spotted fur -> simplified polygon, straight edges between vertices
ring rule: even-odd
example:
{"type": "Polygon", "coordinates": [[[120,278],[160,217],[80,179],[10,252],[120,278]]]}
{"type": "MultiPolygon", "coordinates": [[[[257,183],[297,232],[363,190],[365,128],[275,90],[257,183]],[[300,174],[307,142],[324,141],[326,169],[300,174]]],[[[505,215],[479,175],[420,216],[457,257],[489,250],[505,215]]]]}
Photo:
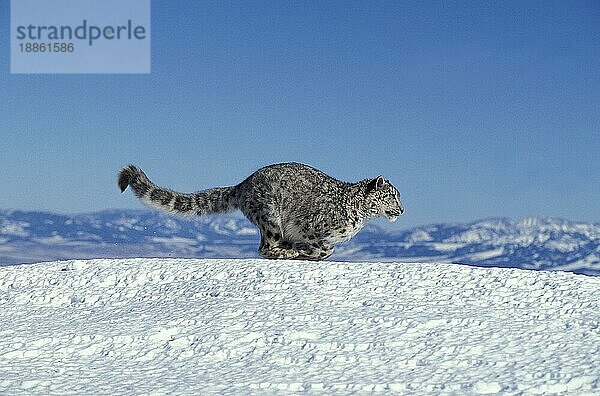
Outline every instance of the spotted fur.
{"type": "Polygon", "coordinates": [[[397,189],[381,176],[352,183],[339,181],[312,167],[296,163],[284,163],[267,166],[258,170],[239,184],[231,187],[213,188],[189,194],[185,194],[159,187],[150,181],[142,170],[132,165],[123,168],[118,175],[118,184],[122,193],[129,186],[137,197],[148,206],[178,215],[195,216],[227,212],[239,209],[260,231],[261,236],[259,252],[263,257],[275,259],[297,259],[320,260],[327,258],[333,253],[335,244],[353,237],[369,219],[382,216],[393,222],[404,212],[397,189]]]}

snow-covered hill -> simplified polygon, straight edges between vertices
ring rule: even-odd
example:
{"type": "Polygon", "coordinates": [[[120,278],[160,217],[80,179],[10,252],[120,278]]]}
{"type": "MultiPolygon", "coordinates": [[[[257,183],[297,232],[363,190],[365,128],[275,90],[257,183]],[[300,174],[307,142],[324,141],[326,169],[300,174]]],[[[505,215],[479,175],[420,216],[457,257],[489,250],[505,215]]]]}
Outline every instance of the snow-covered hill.
{"type": "MultiPolygon", "coordinates": [[[[110,210],[87,215],[67,216],[40,212],[0,211],[0,265],[78,258],[122,257],[246,258],[257,257],[258,234],[256,228],[240,215],[221,216],[193,219],[171,217],[152,211],[138,210],[110,210]]],[[[592,275],[600,275],[600,225],[555,219],[532,218],[515,221],[497,217],[468,224],[442,224],[425,226],[403,231],[390,231],[370,224],[348,243],[337,248],[332,259],[351,261],[386,261],[395,260],[429,262],[449,262],[483,266],[500,266],[524,268],[565,270],[592,275]]]]}
{"type": "Polygon", "coordinates": [[[410,394],[600,394],[600,278],[561,272],[530,271],[437,264],[306,262],[253,260],[102,259],[0,267],[0,394],[207,394],[215,391],[232,395],[307,391],[313,394],[389,393],[410,394]]]}

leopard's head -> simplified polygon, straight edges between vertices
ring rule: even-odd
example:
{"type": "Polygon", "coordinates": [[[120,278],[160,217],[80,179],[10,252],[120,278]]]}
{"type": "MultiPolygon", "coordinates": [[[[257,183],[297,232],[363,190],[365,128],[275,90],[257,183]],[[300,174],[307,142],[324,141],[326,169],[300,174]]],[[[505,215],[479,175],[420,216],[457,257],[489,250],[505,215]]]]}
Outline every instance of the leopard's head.
{"type": "Polygon", "coordinates": [[[367,207],[370,215],[375,216],[382,216],[393,222],[404,212],[404,208],[399,198],[400,195],[397,189],[390,183],[381,176],[379,176],[367,182],[366,191],[366,197],[367,207]]]}

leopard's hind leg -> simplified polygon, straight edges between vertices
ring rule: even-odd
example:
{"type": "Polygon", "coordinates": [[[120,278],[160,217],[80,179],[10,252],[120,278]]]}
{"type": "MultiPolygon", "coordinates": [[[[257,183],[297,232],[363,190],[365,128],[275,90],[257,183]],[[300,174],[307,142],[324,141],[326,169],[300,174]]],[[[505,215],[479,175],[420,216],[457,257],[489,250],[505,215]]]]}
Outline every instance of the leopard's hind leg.
{"type": "Polygon", "coordinates": [[[259,253],[262,257],[270,259],[294,259],[298,258],[299,253],[293,249],[291,244],[287,243],[281,241],[268,236],[266,232],[261,231],[261,240],[259,248],[259,253]]]}
{"type": "Polygon", "coordinates": [[[292,245],[284,240],[281,228],[274,222],[269,220],[266,216],[249,219],[259,228],[261,236],[259,249],[259,253],[262,257],[270,259],[296,259],[299,253],[293,249],[292,245]]]}
{"type": "Polygon", "coordinates": [[[323,241],[315,241],[311,242],[307,241],[305,242],[297,242],[293,244],[293,249],[299,253],[296,259],[317,261],[326,259],[332,255],[334,251],[334,247],[328,244],[323,241]]]}

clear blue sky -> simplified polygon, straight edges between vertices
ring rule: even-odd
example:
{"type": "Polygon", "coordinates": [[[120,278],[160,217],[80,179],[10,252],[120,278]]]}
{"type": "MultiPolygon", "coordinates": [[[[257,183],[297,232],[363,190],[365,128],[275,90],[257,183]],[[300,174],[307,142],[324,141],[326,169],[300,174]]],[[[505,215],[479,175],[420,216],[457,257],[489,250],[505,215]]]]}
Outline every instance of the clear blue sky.
{"type": "Polygon", "coordinates": [[[0,208],[51,210],[66,213],[88,212],[110,208],[141,208],[131,193],[119,194],[114,175],[126,163],[137,163],[158,184],[188,192],[213,186],[235,184],[262,165],[286,160],[311,164],[340,179],[351,181],[382,174],[400,189],[407,211],[397,223],[398,228],[433,222],[468,221],[484,217],[541,215],[600,222],[600,4],[596,1],[433,2],[373,1],[256,2],[152,1],[152,72],[148,75],[9,75],[9,1],[0,0],[0,208]]]}

